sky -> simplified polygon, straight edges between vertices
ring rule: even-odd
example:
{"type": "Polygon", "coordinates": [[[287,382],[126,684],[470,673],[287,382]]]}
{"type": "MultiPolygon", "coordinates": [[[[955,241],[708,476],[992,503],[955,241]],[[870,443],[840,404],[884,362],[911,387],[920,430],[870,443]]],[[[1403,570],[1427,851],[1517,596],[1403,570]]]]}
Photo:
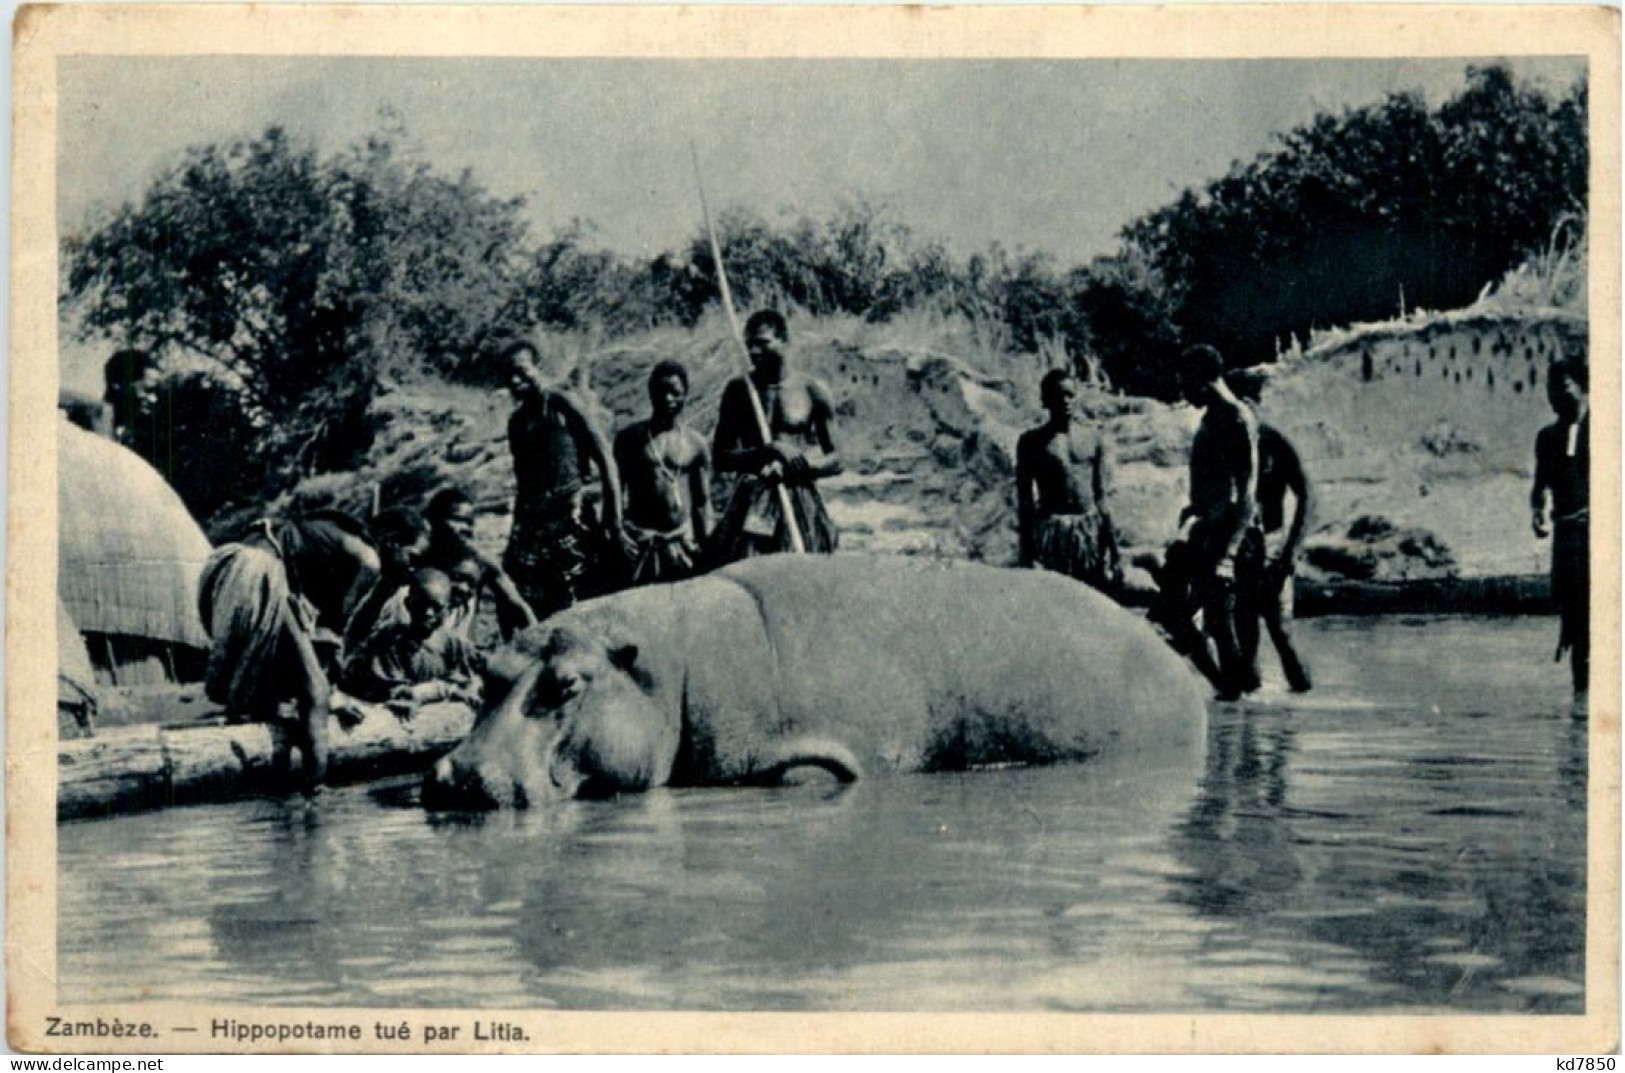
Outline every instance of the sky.
{"type": "MultiPolygon", "coordinates": [[[[1390,91],[1419,90],[1436,104],[1464,87],[1465,60],[778,60],[756,61],[245,57],[64,57],[59,64],[58,220],[63,234],[90,227],[125,201],[134,201],[191,146],[252,136],[275,123],[333,153],[392,123],[424,159],[452,174],[467,167],[494,195],[523,195],[538,237],[579,219],[593,222],[596,242],[625,255],[643,257],[682,246],[701,224],[688,144],[697,146],[713,208],[738,205],[773,220],[823,214],[843,201],[863,197],[962,255],[991,244],[1048,252],[1068,266],[1111,251],[1123,224],[1271,147],[1274,137],[1322,112],[1373,103],[1390,91]]],[[[1558,58],[1512,60],[1516,74],[1559,93],[1583,74],[1583,60],[1558,58]]]]}

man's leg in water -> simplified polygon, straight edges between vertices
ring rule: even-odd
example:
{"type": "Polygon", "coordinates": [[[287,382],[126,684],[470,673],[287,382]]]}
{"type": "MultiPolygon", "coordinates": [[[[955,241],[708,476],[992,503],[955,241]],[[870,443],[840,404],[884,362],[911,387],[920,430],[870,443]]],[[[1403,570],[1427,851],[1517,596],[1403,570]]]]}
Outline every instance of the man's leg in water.
{"type": "Polygon", "coordinates": [[[1589,667],[1589,593],[1581,592],[1576,601],[1578,605],[1571,614],[1573,618],[1573,640],[1571,652],[1571,672],[1574,693],[1579,694],[1588,692],[1589,667]]]}
{"type": "Polygon", "coordinates": [[[1200,598],[1193,590],[1191,572],[1195,565],[1188,544],[1182,541],[1177,541],[1168,548],[1161,566],[1153,560],[1139,564],[1149,572],[1159,589],[1148,611],[1148,620],[1162,630],[1174,651],[1187,658],[1217,691],[1223,689],[1223,679],[1207,639],[1193,621],[1200,608],[1200,598]]]}
{"type": "Polygon", "coordinates": [[[1313,685],[1308,672],[1296,651],[1288,631],[1287,623],[1290,616],[1289,594],[1293,579],[1289,573],[1274,594],[1267,594],[1262,604],[1262,617],[1271,640],[1276,650],[1285,676],[1291,690],[1300,693],[1309,691],[1313,685]]]}
{"type": "Polygon", "coordinates": [[[1245,691],[1249,692],[1259,687],[1260,620],[1264,613],[1264,603],[1268,594],[1260,589],[1266,580],[1260,576],[1248,581],[1238,581],[1236,588],[1236,608],[1234,624],[1239,661],[1238,666],[1239,679],[1245,691]]]}
{"type": "Polygon", "coordinates": [[[1242,652],[1236,627],[1238,612],[1237,586],[1234,579],[1214,577],[1209,583],[1209,594],[1204,606],[1204,616],[1207,631],[1217,648],[1219,676],[1218,692],[1221,700],[1234,700],[1248,689],[1247,665],[1242,652]]]}

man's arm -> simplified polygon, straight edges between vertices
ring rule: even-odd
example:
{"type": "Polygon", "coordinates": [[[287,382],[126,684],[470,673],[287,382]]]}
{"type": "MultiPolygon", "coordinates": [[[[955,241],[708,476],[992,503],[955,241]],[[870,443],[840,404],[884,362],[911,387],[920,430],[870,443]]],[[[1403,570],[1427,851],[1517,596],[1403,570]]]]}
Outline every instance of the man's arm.
{"type": "Polygon", "coordinates": [[[554,400],[562,406],[566,419],[575,430],[578,441],[586,447],[590,461],[598,467],[603,498],[603,524],[613,532],[619,533],[622,511],[622,491],[618,469],[615,462],[614,453],[601,430],[578,403],[566,393],[554,392],[554,400]]]}
{"type": "Polygon", "coordinates": [[[1017,485],[1019,562],[1022,567],[1029,567],[1033,565],[1035,554],[1035,521],[1036,507],[1033,491],[1033,475],[1030,457],[1031,451],[1030,433],[1024,433],[1018,440],[1016,455],[1016,479],[1017,485]]]}
{"type": "Polygon", "coordinates": [[[788,475],[803,480],[815,480],[840,474],[843,469],[843,461],[835,444],[833,431],[834,417],[832,400],[823,384],[809,377],[805,383],[811,406],[810,425],[818,445],[816,450],[784,448],[785,470],[788,475]]]}
{"type": "Polygon", "coordinates": [[[1284,571],[1291,568],[1312,514],[1314,503],[1313,490],[1296,451],[1287,445],[1281,461],[1285,469],[1284,480],[1287,488],[1294,496],[1294,515],[1281,551],[1277,566],[1284,571]]]}
{"type": "Polygon", "coordinates": [[[516,620],[522,622],[521,629],[527,629],[539,622],[536,615],[515,584],[498,563],[481,553],[475,553],[483,569],[484,582],[491,589],[497,606],[499,621],[510,622],[516,620]]]}
{"type": "Polygon", "coordinates": [[[347,534],[340,539],[340,547],[354,560],[355,574],[342,602],[344,621],[329,626],[341,635],[346,648],[364,639],[382,607],[393,593],[395,587],[389,583],[393,580],[383,576],[381,560],[376,549],[358,537],[347,534]]]}
{"type": "Polygon", "coordinates": [[[693,531],[696,547],[704,547],[708,537],[710,521],[710,460],[703,438],[696,433],[693,437],[694,459],[689,469],[690,499],[693,531]]]}
{"type": "Polygon", "coordinates": [[[1549,535],[1549,520],[1548,516],[1549,496],[1552,485],[1549,460],[1551,455],[1549,429],[1542,429],[1536,436],[1535,476],[1531,494],[1532,531],[1537,538],[1543,539],[1549,535]]]}
{"type": "Polygon", "coordinates": [[[1251,512],[1248,507],[1256,500],[1257,480],[1257,427],[1246,412],[1239,407],[1233,418],[1235,423],[1228,452],[1227,465],[1229,488],[1229,533],[1225,546],[1225,554],[1219,566],[1219,576],[1234,577],[1235,560],[1246,532],[1251,512]]]}
{"type": "Polygon", "coordinates": [[[628,474],[634,472],[636,465],[634,436],[641,423],[636,423],[616,433],[613,443],[613,454],[622,486],[623,496],[623,506],[631,497],[631,490],[627,486],[628,474]]]}
{"type": "Polygon", "coordinates": [[[1096,504],[1102,513],[1109,516],[1108,501],[1113,493],[1115,480],[1115,463],[1112,450],[1108,444],[1105,435],[1097,431],[1095,435],[1095,450],[1093,458],[1092,488],[1096,504]]]}
{"type": "MultiPolygon", "coordinates": [[[[623,498],[622,505],[623,511],[629,510],[634,498],[639,494],[632,482],[646,476],[639,471],[649,464],[639,444],[640,434],[643,447],[648,445],[647,425],[640,422],[627,427],[615,436],[613,451],[623,498]]],[[[635,561],[639,550],[637,544],[624,525],[614,525],[611,534],[615,539],[623,555],[630,561],[635,561]]]]}

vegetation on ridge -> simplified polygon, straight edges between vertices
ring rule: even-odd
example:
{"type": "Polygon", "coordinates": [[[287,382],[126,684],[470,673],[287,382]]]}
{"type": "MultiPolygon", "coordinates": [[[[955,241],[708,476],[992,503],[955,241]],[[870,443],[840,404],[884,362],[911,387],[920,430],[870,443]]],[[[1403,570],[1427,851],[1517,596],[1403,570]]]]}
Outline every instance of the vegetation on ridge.
{"type": "MultiPolygon", "coordinates": [[[[637,262],[595,247],[584,223],[537,242],[523,222],[523,200],[495,198],[469,172],[445,176],[402,150],[398,134],[382,134],[327,158],[274,128],[256,137],[192,149],[135,203],[64,241],[63,317],[85,338],[154,349],[167,367],[170,412],[201,417],[185,441],[201,462],[178,475],[179,491],[199,517],[270,500],[306,475],[355,469],[370,447],[365,416],[381,386],[426,378],[489,386],[497,344],[535,328],[606,340],[654,330],[694,330],[717,296],[709,246],[698,232],[685,248],[637,262]]],[[[1171,397],[1173,360],[1188,341],[1213,341],[1238,365],[1272,358],[1281,341],[1320,326],[1390,317],[1404,304],[1442,309],[1465,304],[1528,257],[1543,253],[1560,217],[1585,220],[1587,100],[1583,83],[1555,99],[1493,67],[1470,69],[1467,89],[1435,110],[1410,93],[1313,121],[1280,137],[1278,147],[1126,226],[1115,254],[1067,268],[1043,253],[994,247],[960,258],[866,204],[848,205],[826,219],[774,223],[735,208],[719,215],[724,258],[742,304],[787,306],[815,316],[849,315],[881,322],[912,313],[961,317],[1014,362],[1070,362],[1128,394],[1171,397]]]]}

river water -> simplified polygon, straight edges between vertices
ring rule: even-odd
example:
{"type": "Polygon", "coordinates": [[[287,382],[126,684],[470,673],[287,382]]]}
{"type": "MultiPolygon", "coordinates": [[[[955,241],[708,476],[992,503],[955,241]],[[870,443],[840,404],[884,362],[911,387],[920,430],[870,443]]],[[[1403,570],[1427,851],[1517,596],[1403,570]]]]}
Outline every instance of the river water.
{"type": "Polygon", "coordinates": [[[169,1001],[305,1005],[577,1008],[1358,1012],[1406,1010],[1581,1012],[1584,1006],[1586,724],[1568,717],[1565,669],[1547,662],[1557,631],[1546,619],[1311,619],[1297,630],[1318,682],[1314,694],[1213,707],[1206,759],[1163,767],[1056,767],[872,780],[844,792],[823,786],[657,792],[543,812],[467,817],[424,814],[411,781],[336,790],[312,813],[293,803],[259,800],[64,825],[59,829],[59,1002],[169,1001]]]}

